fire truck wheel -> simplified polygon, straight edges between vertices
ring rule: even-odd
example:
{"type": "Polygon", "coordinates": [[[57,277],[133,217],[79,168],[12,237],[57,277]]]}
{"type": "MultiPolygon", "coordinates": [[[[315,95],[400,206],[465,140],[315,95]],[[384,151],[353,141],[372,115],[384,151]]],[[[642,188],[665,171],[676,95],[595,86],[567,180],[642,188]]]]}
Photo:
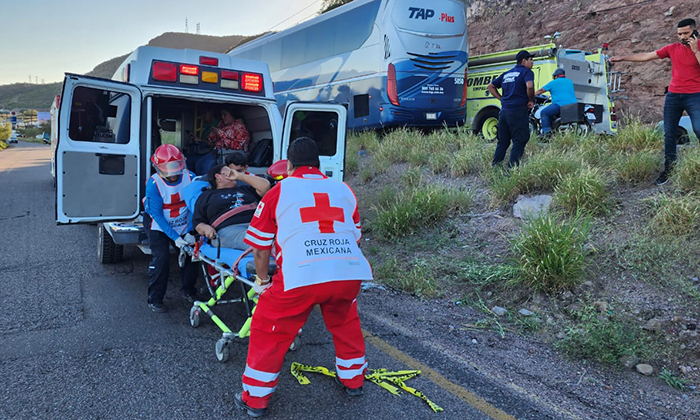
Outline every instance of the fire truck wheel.
{"type": "Polygon", "coordinates": [[[476,125],[476,133],[482,135],[486,140],[490,141],[494,141],[497,139],[498,125],[498,110],[494,109],[488,109],[484,110],[478,118],[476,125]]]}

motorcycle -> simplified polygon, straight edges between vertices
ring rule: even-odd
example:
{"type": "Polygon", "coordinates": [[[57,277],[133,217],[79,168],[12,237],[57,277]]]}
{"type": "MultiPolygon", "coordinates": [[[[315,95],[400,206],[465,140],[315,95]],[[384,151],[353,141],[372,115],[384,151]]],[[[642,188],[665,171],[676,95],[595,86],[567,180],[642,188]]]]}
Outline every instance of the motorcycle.
{"type": "MultiPolygon", "coordinates": [[[[584,135],[592,131],[592,126],[595,122],[596,118],[593,105],[577,103],[561,107],[560,113],[551,119],[551,133],[564,132],[574,132],[579,135],[584,135]]],[[[546,136],[542,131],[542,126],[541,113],[547,106],[551,104],[551,97],[544,95],[536,95],[533,108],[530,111],[529,118],[530,134],[536,134],[540,139],[546,136]]]]}

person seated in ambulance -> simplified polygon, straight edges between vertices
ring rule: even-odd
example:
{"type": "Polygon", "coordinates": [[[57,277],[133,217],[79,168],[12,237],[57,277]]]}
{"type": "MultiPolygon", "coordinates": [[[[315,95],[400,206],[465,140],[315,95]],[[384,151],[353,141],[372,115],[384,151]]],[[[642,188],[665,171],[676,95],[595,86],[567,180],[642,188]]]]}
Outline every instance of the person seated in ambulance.
{"type": "Polygon", "coordinates": [[[202,114],[203,126],[199,137],[192,133],[189,133],[189,140],[186,150],[186,159],[188,169],[194,172],[198,175],[204,175],[208,173],[209,169],[216,164],[216,158],[214,154],[214,142],[210,140],[210,136],[215,128],[220,124],[220,120],[216,116],[215,110],[211,108],[202,109],[202,114]]]}
{"type": "Polygon", "coordinates": [[[250,142],[250,135],[248,129],[240,118],[235,118],[231,112],[227,109],[221,109],[221,121],[218,126],[213,128],[209,138],[213,143],[216,149],[221,150],[225,149],[230,150],[242,150],[247,152],[250,142]]]}
{"type": "MultiPolygon", "coordinates": [[[[150,159],[156,171],[146,183],[146,192],[143,203],[146,214],[143,225],[147,227],[152,257],[149,267],[148,305],[156,313],[168,312],[163,302],[169,277],[170,261],[170,244],[180,248],[188,244],[195,244],[194,236],[188,233],[191,229],[189,222],[189,211],[183,198],[183,191],[193,180],[194,174],[185,168],[185,157],[175,145],[165,144],[158,147],[150,159]]],[[[181,291],[184,298],[192,302],[197,299],[195,285],[199,268],[197,263],[193,263],[188,255],[181,270],[181,291]]]]}
{"type": "Polygon", "coordinates": [[[246,166],[230,164],[230,166],[222,165],[216,165],[208,172],[208,180],[213,188],[203,191],[196,202],[192,224],[198,233],[212,240],[218,238],[220,247],[246,250],[248,247],[243,241],[250,222],[259,202],[270,188],[270,183],[265,179],[245,172],[246,166]]]}
{"type": "Polygon", "coordinates": [[[561,68],[557,68],[552,74],[553,80],[535,92],[535,95],[540,95],[547,91],[551,93],[552,103],[541,110],[542,131],[545,136],[551,136],[551,122],[560,112],[562,106],[577,103],[573,82],[565,76],[565,70],[561,68]]]}

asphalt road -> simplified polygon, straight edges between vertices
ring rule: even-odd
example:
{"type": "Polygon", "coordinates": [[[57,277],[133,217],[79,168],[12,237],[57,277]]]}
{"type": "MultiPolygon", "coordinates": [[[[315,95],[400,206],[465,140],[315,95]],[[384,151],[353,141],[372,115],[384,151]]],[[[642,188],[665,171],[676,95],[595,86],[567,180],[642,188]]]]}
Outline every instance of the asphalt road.
{"type": "MultiPolygon", "coordinates": [[[[246,418],[232,403],[246,362],[247,340],[235,341],[228,363],[217,363],[213,346],[221,332],[205,317],[199,329],[189,327],[188,304],[180,298],[175,274],[171,280],[165,302],[172,309],[167,314],[154,314],[146,305],[147,272],[148,258],[135,248],[126,248],[124,263],[103,266],[96,259],[97,228],[89,225],[57,226],[54,221],[54,191],[49,170],[50,148],[44,145],[22,142],[0,153],[0,231],[3,239],[0,254],[0,371],[0,419],[217,419],[246,418]]],[[[329,377],[309,373],[311,384],[302,386],[288,372],[291,361],[332,368],[334,361],[332,340],[316,310],[305,327],[301,349],[289,354],[268,417],[275,419],[355,419],[384,418],[417,419],[551,419],[570,418],[489,378],[460,355],[443,351],[438,340],[422,340],[393,323],[390,297],[375,290],[360,295],[360,314],[367,336],[367,354],[371,367],[396,370],[420,367],[424,374],[407,382],[446,410],[434,414],[422,400],[407,394],[395,396],[368,382],[363,397],[355,399],[344,394],[329,377]]],[[[219,310],[220,317],[235,328],[245,321],[240,308],[230,307],[219,310]]]]}

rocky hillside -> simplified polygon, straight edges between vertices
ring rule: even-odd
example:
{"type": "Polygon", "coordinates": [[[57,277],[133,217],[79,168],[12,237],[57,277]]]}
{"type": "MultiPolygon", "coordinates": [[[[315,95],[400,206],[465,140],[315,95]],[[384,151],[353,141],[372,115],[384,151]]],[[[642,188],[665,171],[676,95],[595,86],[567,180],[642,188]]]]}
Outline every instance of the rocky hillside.
{"type": "MultiPolygon", "coordinates": [[[[698,20],[698,1],[680,0],[562,0],[558,1],[536,0],[471,0],[468,12],[470,48],[471,55],[543,43],[543,36],[558,31],[562,33],[559,43],[566,47],[593,51],[606,42],[610,44],[609,55],[624,55],[632,53],[654,51],[670,43],[677,42],[676,27],[679,21],[688,17],[698,20]]],[[[626,114],[639,115],[646,122],[661,120],[662,116],[664,89],[670,81],[671,65],[669,60],[657,60],[646,63],[617,63],[613,70],[630,72],[623,77],[625,94],[630,99],[618,100],[616,106],[626,114]]]]}

